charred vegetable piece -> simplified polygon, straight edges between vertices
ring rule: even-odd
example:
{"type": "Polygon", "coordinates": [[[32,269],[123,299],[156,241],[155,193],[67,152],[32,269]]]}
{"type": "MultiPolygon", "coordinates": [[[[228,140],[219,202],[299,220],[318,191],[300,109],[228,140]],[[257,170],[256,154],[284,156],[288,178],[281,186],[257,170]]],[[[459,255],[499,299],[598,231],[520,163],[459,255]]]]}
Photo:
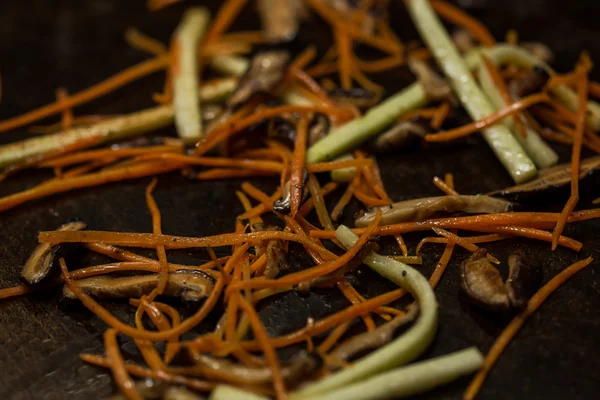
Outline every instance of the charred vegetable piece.
{"type": "MultiPolygon", "coordinates": [[[[101,276],[82,279],[76,281],[78,286],[87,294],[100,298],[120,298],[139,297],[149,294],[157,285],[159,278],[159,274],[145,275],[115,278],[111,277],[101,276]]],[[[167,296],[180,297],[184,300],[191,301],[198,301],[205,297],[211,291],[213,286],[212,281],[202,274],[196,273],[171,273],[166,287],[164,293],[167,296]]],[[[63,295],[69,298],[74,298],[73,294],[66,285],[63,289],[63,295]]]]}
{"type": "Polygon", "coordinates": [[[486,256],[487,252],[483,249],[479,249],[461,264],[461,285],[464,291],[471,300],[480,307],[488,309],[492,311],[506,311],[510,309],[510,302],[507,290],[505,286],[501,275],[497,268],[490,263],[486,256]]]}
{"type": "MultiPolygon", "coordinates": [[[[274,211],[286,214],[290,212],[291,208],[291,198],[290,183],[289,181],[284,185],[283,190],[282,197],[274,202],[273,207],[274,211]]],[[[304,171],[303,180],[303,187],[305,187],[308,179],[308,175],[305,169],[304,171]]],[[[302,198],[302,202],[308,195],[308,191],[304,190],[302,198]]]]}
{"type": "Polygon", "coordinates": [[[536,66],[524,76],[513,80],[509,83],[508,88],[510,93],[513,98],[520,98],[540,91],[547,82],[550,76],[546,70],[542,67],[536,66]]]}
{"type": "MultiPolygon", "coordinates": [[[[195,363],[194,370],[209,378],[221,380],[230,383],[253,385],[260,385],[272,383],[272,374],[269,367],[248,367],[244,365],[194,352],[193,351],[192,357],[195,363]]],[[[318,367],[318,362],[316,358],[304,350],[286,365],[282,365],[282,375],[286,382],[291,385],[299,383],[300,379],[312,373],[314,369],[318,367]]]]}
{"type": "Polygon", "coordinates": [[[267,38],[270,42],[277,43],[290,41],[297,35],[299,28],[299,12],[296,0],[258,0],[257,4],[265,34],[267,38]]]}
{"type": "Polygon", "coordinates": [[[289,59],[289,55],[287,51],[277,50],[267,51],[257,54],[252,60],[249,69],[240,79],[238,86],[226,104],[233,108],[242,104],[255,94],[260,93],[271,93],[276,85],[281,81],[284,76],[289,59]]]}
{"type": "Polygon", "coordinates": [[[525,307],[528,301],[540,287],[543,277],[543,271],[539,263],[521,253],[517,253],[509,256],[508,260],[509,272],[509,276],[506,283],[509,298],[512,306],[518,309],[525,307]]]}
{"type": "Polygon", "coordinates": [[[452,90],[446,81],[433,71],[426,62],[418,60],[412,59],[409,62],[409,66],[412,72],[416,75],[417,79],[422,85],[429,100],[436,101],[452,98],[452,90]]]}
{"type": "Polygon", "coordinates": [[[406,121],[398,124],[392,127],[377,137],[374,143],[374,147],[377,152],[391,152],[407,146],[415,142],[415,140],[421,139],[428,133],[426,128],[421,124],[416,122],[406,121]]]}
{"type": "Polygon", "coordinates": [[[411,304],[407,309],[407,313],[392,320],[380,326],[372,332],[367,332],[353,337],[347,340],[333,350],[328,356],[328,362],[333,366],[341,366],[344,362],[348,361],[357,355],[367,350],[379,348],[390,342],[394,337],[396,331],[401,327],[414,321],[418,315],[418,308],[417,304],[411,304]]]}
{"type": "Polygon", "coordinates": [[[380,96],[376,93],[370,90],[362,88],[352,88],[348,89],[336,88],[328,91],[328,94],[336,103],[341,105],[346,104],[353,105],[360,108],[369,108],[376,105],[380,100],[380,96]]]}
{"type": "MultiPolygon", "coordinates": [[[[274,118],[269,122],[268,131],[268,135],[272,138],[289,142],[294,143],[296,136],[296,126],[298,122],[295,115],[284,115],[274,118]]],[[[308,138],[308,144],[311,145],[328,135],[331,125],[329,118],[322,114],[316,113],[311,115],[311,120],[309,125],[308,138]]]]}
{"type": "MultiPolygon", "coordinates": [[[[40,244],[35,249],[26,262],[21,273],[21,277],[31,284],[39,283],[42,279],[46,277],[52,267],[56,251],[58,250],[59,245],[49,244],[40,244]]],[[[74,231],[81,230],[86,228],[86,224],[82,222],[72,222],[63,225],[56,230],[61,231],[74,231]]]]}
{"type": "MultiPolygon", "coordinates": [[[[519,202],[526,200],[527,195],[539,193],[540,194],[547,190],[568,186],[571,180],[571,163],[566,163],[542,170],[538,178],[527,183],[515,186],[488,194],[492,196],[500,196],[512,198],[519,198],[519,202]]],[[[580,168],[580,180],[596,172],[600,167],[600,156],[595,156],[581,161],[580,168]]]]}
{"type": "Polygon", "coordinates": [[[355,221],[356,226],[361,227],[367,226],[374,218],[378,209],[382,211],[381,225],[386,225],[403,222],[412,221],[420,222],[426,219],[435,213],[440,212],[452,213],[455,212],[478,213],[496,213],[512,211],[514,203],[484,195],[460,195],[458,196],[448,196],[424,198],[404,201],[396,203],[392,205],[372,208],[359,215],[355,221]]]}

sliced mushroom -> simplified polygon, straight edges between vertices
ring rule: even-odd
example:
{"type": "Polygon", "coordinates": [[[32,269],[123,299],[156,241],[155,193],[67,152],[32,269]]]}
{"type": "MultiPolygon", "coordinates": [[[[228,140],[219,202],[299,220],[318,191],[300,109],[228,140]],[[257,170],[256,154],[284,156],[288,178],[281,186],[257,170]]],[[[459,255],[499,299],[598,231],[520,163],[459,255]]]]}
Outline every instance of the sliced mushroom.
{"type": "Polygon", "coordinates": [[[387,206],[375,207],[363,212],[356,218],[355,223],[357,227],[366,227],[375,217],[378,209],[382,212],[381,225],[386,225],[403,222],[412,221],[418,222],[425,220],[435,213],[440,212],[452,213],[456,212],[477,213],[498,213],[511,211],[515,204],[505,200],[483,195],[461,195],[457,196],[448,196],[424,198],[404,201],[387,206]]]}
{"type": "Polygon", "coordinates": [[[258,0],[257,4],[261,19],[264,32],[269,42],[274,43],[287,42],[295,38],[298,32],[299,28],[298,6],[295,0],[258,0]]]}
{"type": "Polygon", "coordinates": [[[327,357],[327,363],[333,367],[339,367],[356,356],[368,350],[380,348],[390,342],[394,337],[396,331],[401,327],[414,321],[418,315],[419,308],[417,304],[413,303],[407,307],[406,314],[395,318],[379,327],[373,331],[354,336],[345,341],[334,349],[327,357]]]}
{"type": "Polygon", "coordinates": [[[413,59],[409,59],[408,65],[412,72],[416,75],[417,79],[423,86],[426,96],[432,101],[437,101],[447,99],[451,99],[454,104],[456,102],[453,97],[452,90],[446,81],[442,78],[424,61],[413,59]]]}
{"type": "Polygon", "coordinates": [[[486,256],[487,252],[483,249],[479,249],[461,264],[461,285],[464,291],[471,300],[477,305],[492,311],[506,311],[510,309],[510,301],[507,289],[505,286],[501,275],[497,268],[492,265],[486,256]]]}
{"type": "MultiPolygon", "coordinates": [[[[282,269],[287,269],[287,254],[284,242],[280,240],[269,240],[266,247],[266,265],[264,275],[267,279],[272,279],[276,277],[282,269]]],[[[267,231],[278,231],[281,229],[275,226],[270,226],[265,229],[267,231]]]]}
{"type": "Polygon", "coordinates": [[[377,137],[373,144],[376,151],[379,152],[389,152],[403,148],[415,142],[415,140],[421,139],[428,133],[426,128],[420,123],[408,121],[404,121],[395,125],[377,137]]]}
{"type": "MultiPolygon", "coordinates": [[[[290,183],[289,181],[284,184],[283,190],[282,197],[274,202],[273,206],[273,210],[281,213],[286,214],[290,212],[291,206],[291,200],[290,183]]],[[[303,180],[304,184],[303,187],[306,188],[306,183],[308,179],[308,174],[306,170],[304,170],[303,180]]],[[[308,195],[308,191],[304,189],[302,196],[302,201],[304,201],[308,195]]]]}
{"type": "MultiPolygon", "coordinates": [[[[199,373],[211,379],[215,379],[231,383],[253,385],[262,385],[272,383],[272,370],[268,367],[249,367],[223,359],[216,358],[192,351],[190,351],[196,366],[189,368],[184,368],[185,372],[190,372],[199,373]]],[[[318,360],[307,352],[303,351],[291,361],[281,367],[281,373],[286,383],[293,385],[299,382],[301,378],[314,372],[314,370],[318,365],[318,360]]]]}
{"type": "MultiPolygon", "coordinates": [[[[276,118],[274,118],[269,122],[268,131],[268,136],[275,139],[282,140],[286,142],[294,143],[296,135],[296,128],[298,120],[297,115],[284,114],[276,118]]],[[[310,146],[327,135],[330,131],[331,125],[329,118],[323,114],[317,113],[310,114],[310,121],[308,135],[308,145],[310,146]]]]}
{"type": "Polygon", "coordinates": [[[297,290],[304,293],[308,292],[311,287],[330,287],[343,278],[346,274],[351,272],[361,265],[366,257],[373,252],[379,251],[379,247],[377,243],[378,237],[373,237],[363,246],[351,260],[339,269],[327,275],[305,281],[297,285],[297,290]]]}
{"type": "Polygon", "coordinates": [[[508,88],[512,98],[517,99],[540,91],[547,82],[550,76],[544,67],[535,67],[523,77],[514,79],[509,83],[508,88]]]}
{"type": "Polygon", "coordinates": [[[328,94],[336,103],[341,105],[346,104],[355,106],[361,108],[369,108],[379,103],[381,96],[370,90],[362,88],[352,88],[350,89],[336,88],[328,91],[328,94]]]}
{"type": "Polygon", "coordinates": [[[540,42],[524,42],[519,45],[531,54],[538,59],[547,63],[551,63],[555,57],[549,47],[544,44],[540,42]]]}
{"type": "Polygon", "coordinates": [[[480,249],[461,264],[461,286],[469,298],[478,306],[494,311],[506,311],[510,309],[520,309],[526,306],[529,300],[540,286],[543,276],[541,266],[522,253],[511,254],[508,259],[509,271],[509,277],[504,284],[499,271],[487,260],[485,249],[480,249]]]}
{"type": "Polygon", "coordinates": [[[285,75],[287,65],[289,61],[289,52],[281,50],[274,50],[262,52],[253,57],[249,69],[240,80],[236,89],[229,99],[227,104],[230,108],[234,108],[244,103],[255,94],[260,93],[271,93],[276,85],[279,84],[285,75]]]}
{"type": "MultiPolygon", "coordinates": [[[[39,244],[34,250],[26,262],[21,273],[21,277],[31,284],[39,283],[41,280],[47,276],[53,264],[56,252],[60,246],[53,244],[39,244]]],[[[78,231],[86,228],[86,224],[82,222],[71,222],[61,226],[56,230],[61,231],[78,231]]]]}
{"type": "Polygon", "coordinates": [[[518,309],[524,308],[529,300],[539,288],[543,278],[543,271],[539,263],[521,253],[516,253],[509,256],[508,260],[509,272],[509,276],[506,283],[509,298],[512,306],[518,309]]]}
{"type": "MultiPolygon", "coordinates": [[[[78,287],[88,294],[100,298],[122,298],[139,297],[149,294],[157,285],[159,278],[159,274],[144,275],[114,278],[116,277],[99,276],[82,279],[76,281],[78,287]]],[[[169,274],[168,282],[165,288],[164,295],[176,297],[180,297],[184,300],[191,301],[198,301],[207,296],[212,289],[213,285],[211,280],[204,275],[199,273],[188,273],[178,272],[169,274]]],[[[63,289],[63,296],[74,299],[74,295],[66,285],[63,289]]]]}
{"type": "MultiPolygon", "coordinates": [[[[541,170],[537,178],[529,182],[491,193],[488,195],[518,199],[521,201],[526,201],[530,197],[537,194],[542,194],[549,190],[556,189],[568,186],[571,180],[571,163],[566,163],[541,170]]],[[[600,170],[600,155],[595,157],[587,158],[581,161],[580,168],[580,180],[599,172],[600,170]]]]}

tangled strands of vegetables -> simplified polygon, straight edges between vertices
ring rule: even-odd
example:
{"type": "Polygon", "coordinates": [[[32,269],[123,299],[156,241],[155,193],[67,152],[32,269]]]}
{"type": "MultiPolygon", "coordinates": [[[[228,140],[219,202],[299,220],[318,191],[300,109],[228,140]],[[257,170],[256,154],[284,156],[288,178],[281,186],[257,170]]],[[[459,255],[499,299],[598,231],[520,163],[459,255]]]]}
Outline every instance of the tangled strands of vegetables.
{"type": "MultiPolygon", "coordinates": [[[[586,259],[567,268],[542,287],[499,337],[484,360],[476,348],[402,367],[420,354],[433,339],[437,318],[434,292],[458,247],[483,255],[481,244],[522,236],[579,252],[585,244],[562,234],[566,224],[600,217],[599,209],[573,211],[578,201],[582,145],[599,152],[600,140],[593,130],[596,104],[587,97],[600,97],[600,86],[587,78],[592,62],[584,55],[573,73],[552,77],[546,86],[516,97],[510,86],[537,67],[553,73],[540,59],[522,60],[496,41],[483,24],[443,0],[407,0],[407,5],[429,48],[405,45],[390,27],[378,1],[364,1],[356,9],[333,2],[310,0],[303,2],[330,25],[335,43],[319,61],[313,46],[287,61],[276,84],[238,101],[240,88],[248,85],[250,60],[235,55],[251,53],[254,45],[274,42],[276,19],[264,18],[264,31],[228,32],[249,1],[226,0],[211,21],[205,9],[192,9],[183,20],[168,46],[132,28],[125,33],[129,45],[154,57],[75,94],[57,89],[56,102],[0,123],[2,133],[60,114],[60,122],[35,129],[46,136],[0,147],[0,165],[5,166],[3,180],[27,168],[53,168],[56,176],[31,188],[0,198],[0,212],[58,193],[144,177],[153,177],[145,192],[153,233],[56,230],[38,234],[44,250],[37,260],[45,272],[22,285],[0,290],[1,300],[64,284],[63,294],[77,299],[109,326],[104,336],[106,356],[80,355],[84,362],[110,369],[119,390],[130,399],[143,398],[132,376],[146,377],[211,393],[215,400],[271,396],[297,399],[374,398],[415,394],[481,369],[464,395],[474,399],[495,361],[530,316],[555,289],[593,260],[586,259]],[[517,182],[536,173],[528,157],[540,168],[556,163],[551,151],[544,154],[525,140],[537,135],[571,145],[571,195],[562,213],[494,212],[484,215],[441,217],[437,214],[390,225],[382,214],[395,205],[385,186],[376,159],[355,148],[395,123],[424,119],[422,139],[429,142],[447,142],[483,131],[493,149],[524,155],[518,160],[497,155],[517,182]],[[156,175],[179,171],[198,181],[268,176],[278,178],[281,187],[268,194],[246,181],[236,193],[245,211],[236,217],[234,232],[202,237],[181,237],[163,233],[161,214],[155,197],[156,175]],[[270,337],[255,305],[280,293],[309,290],[313,287],[337,287],[349,303],[346,307],[282,336],[270,337]],[[368,75],[397,68],[412,60],[428,60],[437,58],[474,122],[438,133],[456,113],[456,99],[449,91],[441,98],[430,93],[430,82],[421,79],[377,105],[385,89],[368,75]],[[160,106],[121,116],[74,115],[74,108],[103,96],[149,74],[166,70],[162,92],[153,96],[160,106]],[[414,324],[394,341],[349,365],[335,358],[360,319],[368,332],[351,339],[384,344],[372,336],[388,330],[377,327],[373,314],[390,323],[409,316],[414,324]],[[61,278],[37,284],[49,270],[57,245],[76,242],[115,261],[68,271],[65,259],[59,259],[61,278]],[[349,275],[363,263],[400,288],[365,299],[349,275]],[[277,349],[306,342],[307,356],[316,366],[315,349],[325,364],[300,375],[278,357],[277,349]],[[484,46],[478,63],[471,63],[469,53],[459,54],[437,17],[466,30],[472,39],[484,46]],[[95,149],[98,145],[143,134],[174,123],[181,139],[95,149]],[[428,280],[403,262],[423,264],[420,252],[426,242],[446,245],[428,280]],[[333,225],[351,205],[360,203],[371,210],[373,219],[354,230],[333,225]],[[95,297],[126,297],[135,310],[134,326],[119,320],[95,297]],[[172,249],[206,248],[210,260],[198,266],[171,263],[167,256],[172,249]],[[117,340],[119,334],[132,338],[148,368],[125,360],[117,340]],[[171,295],[202,302],[193,315],[184,320],[177,309],[161,300],[171,295]],[[389,257],[377,255],[377,236],[393,236],[402,255],[389,257]],[[289,273],[287,255],[303,249],[315,263],[289,273]],[[402,235],[432,230],[439,236],[422,239],[412,256],[402,235]],[[420,305],[419,316],[391,305],[410,292],[420,305]],[[221,307],[224,313],[212,332],[197,334],[195,329],[221,307]],[[487,104],[484,71],[505,105],[487,104]],[[377,60],[360,60],[357,42],[386,54],[377,60]],[[203,70],[210,68],[231,77],[201,81],[203,70]],[[156,260],[120,247],[146,248],[157,252],[156,260]],[[507,50],[517,61],[500,63],[494,54],[507,50]],[[254,138],[255,127],[269,123],[269,136],[254,138]],[[192,364],[179,367],[179,352],[189,352],[192,364]],[[230,247],[232,255],[217,257],[213,247],[230,247]],[[320,84],[313,78],[337,74],[339,85],[328,78],[320,84]],[[331,209],[327,197],[338,191],[341,196],[331,209]],[[323,173],[330,173],[333,181],[322,184],[323,173]],[[323,378],[299,388],[306,378],[323,378]],[[144,284],[130,293],[132,281],[144,284]],[[268,225],[277,217],[282,227],[268,225]],[[193,151],[186,151],[185,144],[195,144],[193,151]],[[471,75],[480,66],[477,82],[471,75]],[[287,199],[289,208],[276,206],[287,199]],[[217,111],[202,112],[218,104],[217,111]],[[220,384],[237,384],[236,390],[220,384]]],[[[456,192],[452,173],[433,178],[433,184],[446,194],[444,201],[462,202],[466,197],[456,192]]],[[[284,13],[299,5],[293,0],[262,2],[284,13]]],[[[149,0],[148,8],[155,12],[180,0],[149,0]]],[[[291,40],[299,20],[292,22],[284,40],[291,40]]],[[[512,47],[519,48],[515,32],[512,47]]],[[[488,253],[491,262],[501,262],[488,253]]]]}

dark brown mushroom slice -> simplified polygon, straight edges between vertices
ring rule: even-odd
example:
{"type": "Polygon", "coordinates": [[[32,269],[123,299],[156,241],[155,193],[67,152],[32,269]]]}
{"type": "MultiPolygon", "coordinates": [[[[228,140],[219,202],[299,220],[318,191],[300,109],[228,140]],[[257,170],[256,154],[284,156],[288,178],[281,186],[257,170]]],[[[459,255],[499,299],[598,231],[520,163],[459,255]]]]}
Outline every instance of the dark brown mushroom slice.
{"type": "MultiPolygon", "coordinates": [[[[193,351],[190,348],[190,353],[195,364],[193,367],[188,367],[178,368],[180,373],[191,374],[200,374],[211,379],[232,383],[250,385],[264,385],[272,382],[272,375],[271,370],[268,366],[260,367],[250,367],[230,361],[225,359],[217,358],[193,351]]],[[[312,355],[305,351],[302,351],[289,362],[281,365],[281,374],[286,383],[292,386],[299,383],[300,379],[313,373],[318,364],[318,360],[312,355]]]]}
{"type": "Polygon", "coordinates": [[[295,0],[258,0],[257,5],[261,19],[264,32],[268,41],[274,43],[288,42],[295,38],[299,29],[299,6],[295,0]]]}
{"type": "Polygon", "coordinates": [[[438,101],[447,99],[451,100],[453,104],[456,103],[452,90],[448,83],[425,62],[420,60],[413,59],[409,59],[408,65],[411,71],[416,75],[417,79],[422,85],[428,99],[432,101],[438,101]]]}
{"type": "Polygon", "coordinates": [[[464,261],[461,265],[461,286],[466,295],[472,302],[480,307],[493,311],[508,311],[511,307],[510,300],[506,286],[505,286],[501,275],[497,268],[492,265],[486,256],[487,252],[483,249],[479,249],[464,261]]]}
{"type": "Polygon", "coordinates": [[[356,227],[366,227],[375,218],[377,211],[381,212],[382,216],[380,224],[385,225],[411,221],[416,222],[424,221],[434,214],[441,212],[449,213],[462,212],[477,214],[484,213],[498,213],[511,211],[515,206],[515,204],[505,200],[483,195],[459,195],[457,196],[445,196],[424,198],[404,201],[395,203],[387,206],[375,207],[363,212],[359,213],[355,221],[356,227]]]}
{"type": "MultiPolygon", "coordinates": [[[[273,210],[280,213],[284,214],[288,214],[291,210],[291,200],[290,183],[289,181],[284,184],[282,195],[282,197],[274,202],[273,206],[273,210]]],[[[306,189],[306,183],[308,179],[308,174],[306,170],[304,170],[303,179],[304,184],[303,186],[305,189],[302,195],[302,202],[308,197],[308,192],[306,189]]]]}
{"type": "MultiPolygon", "coordinates": [[[[29,283],[34,284],[38,283],[47,276],[52,267],[56,252],[60,245],[50,244],[39,244],[34,250],[26,262],[21,273],[21,277],[29,283]]],[[[86,224],[82,222],[71,222],[61,226],[56,230],[61,231],[76,231],[86,229],[86,224]]]]}
{"type": "Polygon", "coordinates": [[[546,69],[540,66],[536,66],[529,71],[525,76],[513,79],[508,85],[509,92],[514,99],[518,99],[540,91],[547,83],[550,77],[546,69]]]}
{"type": "Polygon", "coordinates": [[[509,276],[506,283],[508,294],[512,307],[519,309],[525,307],[530,299],[540,287],[543,277],[543,271],[541,265],[532,258],[527,256],[523,253],[519,252],[510,255],[508,259],[509,272],[509,276]]]}
{"type": "Polygon", "coordinates": [[[404,121],[393,126],[376,138],[373,144],[375,151],[382,153],[394,151],[408,146],[418,140],[423,139],[428,132],[425,126],[417,122],[408,121],[404,121]]]}
{"type": "MultiPolygon", "coordinates": [[[[539,173],[537,178],[526,183],[490,193],[488,195],[501,197],[518,200],[520,202],[525,202],[529,200],[535,200],[538,194],[544,194],[550,191],[568,187],[571,180],[571,163],[565,163],[550,168],[542,169],[539,173]]],[[[596,174],[600,171],[600,156],[587,158],[582,160],[580,166],[580,180],[596,174]]]]}
{"type": "Polygon", "coordinates": [[[338,104],[342,105],[346,104],[355,106],[359,108],[369,108],[377,104],[381,100],[380,95],[370,90],[362,88],[352,88],[348,89],[340,88],[336,88],[328,91],[328,95],[338,104]]]}
{"type": "Polygon", "coordinates": [[[372,237],[357,253],[351,260],[339,269],[327,275],[305,281],[297,285],[296,289],[300,292],[305,293],[309,291],[311,287],[330,287],[342,279],[347,274],[353,271],[361,265],[366,257],[373,252],[379,251],[379,246],[376,242],[380,239],[377,237],[372,237]]]}
{"type": "Polygon", "coordinates": [[[234,108],[244,103],[254,95],[260,93],[272,93],[273,89],[279,84],[285,75],[290,56],[288,52],[284,50],[267,50],[259,53],[252,58],[249,69],[241,78],[236,89],[229,99],[227,104],[230,108],[234,108]]]}
{"type": "MultiPolygon", "coordinates": [[[[266,255],[266,264],[264,274],[265,278],[271,279],[275,278],[282,269],[287,269],[287,253],[284,242],[281,240],[268,240],[265,253],[266,255]]],[[[280,228],[273,226],[268,226],[264,231],[280,231],[280,228]]]]}
{"type": "MultiPolygon", "coordinates": [[[[160,277],[160,274],[149,274],[124,277],[118,277],[100,276],[81,279],[75,281],[79,288],[89,295],[100,298],[124,298],[139,297],[150,294],[154,288],[155,289],[160,277]]],[[[203,274],[199,273],[176,272],[169,274],[169,278],[163,294],[166,296],[179,297],[187,301],[198,301],[204,298],[212,291],[213,285],[212,281],[203,274]]],[[[64,297],[74,298],[74,295],[68,287],[64,285],[63,292],[64,297]]]]}
{"type": "Polygon", "coordinates": [[[417,304],[413,303],[407,307],[406,314],[395,318],[372,331],[357,335],[350,338],[335,348],[327,357],[327,362],[330,366],[335,368],[339,367],[365,351],[379,348],[390,342],[394,337],[397,330],[401,327],[413,322],[418,317],[419,308],[417,304]]]}

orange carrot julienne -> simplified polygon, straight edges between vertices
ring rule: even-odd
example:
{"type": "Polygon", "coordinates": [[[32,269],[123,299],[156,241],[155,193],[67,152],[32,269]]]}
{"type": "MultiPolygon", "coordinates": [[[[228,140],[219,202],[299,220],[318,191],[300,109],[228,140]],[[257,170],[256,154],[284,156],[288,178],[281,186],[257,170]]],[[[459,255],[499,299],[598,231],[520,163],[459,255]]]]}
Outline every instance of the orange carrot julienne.
{"type": "Polygon", "coordinates": [[[433,134],[426,134],[425,139],[430,142],[441,142],[448,141],[467,136],[494,124],[501,120],[507,116],[523,110],[539,103],[546,103],[550,101],[549,96],[545,93],[538,93],[526,97],[516,102],[489,115],[481,120],[473,122],[458,128],[444,132],[433,134]]]}
{"type": "Polygon", "coordinates": [[[110,366],[116,382],[121,392],[125,394],[129,400],[143,400],[143,398],[136,390],[134,381],[131,378],[125,367],[125,362],[118,347],[117,338],[117,331],[114,329],[108,329],[104,334],[104,343],[107,356],[110,361],[110,366]]]}
{"type": "Polygon", "coordinates": [[[167,56],[161,56],[140,63],[131,67],[127,68],[111,77],[82,91],[72,95],[60,102],[56,102],[39,108],[13,118],[6,120],[0,122],[0,133],[15,129],[56,114],[68,109],[88,102],[113,91],[129,83],[152,73],[163,69],[168,65],[169,59],[167,56]]]}
{"type": "Polygon", "coordinates": [[[206,36],[205,43],[214,43],[231,25],[247,2],[247,0],[225,0],[214,19],[210,28],[206,36]]]}
{"type": "Polygon", "coordinates": [[[308,127],[309,121],[307,117],[303,116],[298,123],[293,155],[291,163],[290,191],[291,207],[291,216],[294,217],[298,211],[300,204],[303,190],[305,169],[304,170],[307,144],[308,127]]]}
{"type": "MultiPolygon", "coordinates": [[[[68,129],[72,126],[73,122],[73,113],[71,108],[67,107],[62,113],[61,124],[62,129],[68,129]]],[[[56,99],[59,104],[65,101],[68,97],[68,93],[66,89],[61,87],[56,90],[56,99]]]]}
{"type": "Polygon", "coordinates": [[[353,185],[348,185],[344,193],[332,211],[331,218],[335,221],[337,220],[347,205],[351,200],[354,194],[353,185]]]}
{"type": "Polygon", "coordinates": [[[455,245],[454,241],[449,241],[446,246],[444,251],[435,268],[429,279],[429,284],[435,289],[444,273],[452,256],[455,245]]]}
{"type": "MultiPolygon", "coordinates": [[[[462,237],[465,242],[472,243],[485,243],[503,240],[507,237],[499,234],[489,234],[487,235],[478,236],[462,237]]],[[[434,243],[443,244],[452,243],[454,242],[444,237],[428,237],[421,240],[417,246],[415,252],[416,255],[419,256],[421,248],[427,243],[434,243]]]]}
{"type": "Polygon", "coordinates": [[[63,167],[88,161],[92,161],[104,158],[127,157],[136,156],[151,153],[177,152],[182,150],[182,146],[164,145],[159,146],[155,146],[136,148],[103,149],[84,151],[73,154],[66,155],[61,157],[57,157],[39,164],[40,167],[63,167]]]}
{"type": "MultiPolygon", "coordinates": [[[[153,232],[155,234],[162,234],[161,214],[157,204],[152,194],[158,182],[157,178],[154,178],[148,186],[145,193],[147,206],[152,218],[153,232]]],[[[157,245],[156,250],[160,267],[160,278],[155,293],[159,295],[163,293],[168,282],[169,272],[169,267],[165,247],[162,245],[157,245]]],[[[155,297],[151,295],[150,297],[152,301],[155,297]]]]}
{"type": "Polygon", "coordinates": [[[430,3],[434,10],[444,19],[452,23],[459,25],[467,30],[472,36],[486,47],[490,47],[494,46],[496,42],[494,38],[483,24],[458,8],[442,0],[430,0],[430,3]]]}
{"type": "Polygon", "coordinates": [[[200,172],[195,176],[196,179],[201,180],[215,180],[226,179],[245,178],[249,177],[272,176],[277,174],[272,172],[257,170],[240,169],[220,168],[214,168],[212,169],[200,172]]]}
{"type": "Polygon", "coordinates": [[[190,156],[183,154],[161,152],[163,153],[148,153],[140,155],[136,157],[136,161],[150,161],[165,160],[182,164],[215,167],[246,168],[261,171],[277,173],[282,171],[283,167],[281,163],[271,161],[248,159],[242,159],[218,157],[202,157],[190,156]]]}
{"type": "Polygon", "coordinates": [[[583,56],[579,67],[580,81],[578,87],[578,107],[575,134],[572,150],[571,161],[571,194],[569,199],[565,205],[553,233],[552,246],[552,251],[557,248],[559,238],[561,236],[568,219],[578,202],[579,198],[579,173],[581,157],[581,151],[587,115],[588,93],[589,82],[588,77],[589,65],[589,59],[583,56]]]}
{"type": "MultiPolygon", "coordinates": [[[[479,248],[473,242],[465,240],[453,233],[440,228],[435,227],[431,229],[437,234],[446,238],[451,241],[468,250],[472,252],[476,252],[479,248]]],[[[489,253],[485,255],[490,261],[496,264],[500,264],[499,260],[490,254],[489,253]]]]}
{"type": "Polygon", "coordinates": [[[160,41],[142,33],[134,28],[128,28],[125,32],[125,38],[129,45],[136,49],[155,55],[161,55],[167,53],[167,49],[165,45],[160,41]]]}
{"type": "Polygon", "coordinates": [[[377,72],[383,72],[404,65],[405,61],[403,55],[400,54],[396,55],[388,56],[388,57],[373,61],[356,60],[358,68],[364,72],[374,73],[377,72]]]}
{"type": "Polygon", "coordinates": [[[349,38],[346,33],[339,28],[335,30],[335,38],[337,47],[339,52],[339,56],[338,60],[339,64],[339,68],[340,80],[342,88],[346,89],[350,89],[352,87],[351,72],[352,67],[351,56],[351,43],[349,38]]]}
{"type": "MultiPolygon", "coordinates": [[[[298,212],[297,216],[300,216],[304,217],[311,211],[315,208],[315,203],[313,199],[309,198],[300,208],[298,212]]],[[[322,197],[326,196],[335,190],[340,186],[336,182],[330,181],[322,187],[321,192],[322,197]]]]}
{"type": "Polygon", "coordinates": [[[551,294],[574,275],[582,269],[588,266],[594,259],[590,257],[573,264],[562,271],[553,278],[536,293],[529,301],[525,309],[515,316],[498,337],[486,356],[482,367],[473,379],[462,397],[466,400],[470,400],[474,399],[482,386],[487,376],[501,355],[504,350],[525,324],[528,319],[544,302],[551,294]]]}
{"type": "Polygon", "coordinates": [[[283,400],[287,399],[286,389],[278,359],[264,326],[260,320],[256,311],[251,303],[238,294],[239,304],[241,308],[245,311],[257,339],[261,346],[271,370],[273,377],[273,383],[278,399],[283,400]]]}
{"type": "Polygon", "coordinates": [[[437,110],[431,121],[431,127],[435,129],[440,129],[444,122],[448,116],[450,111],[450,104],[448,101],[444,101],[437,109],[437,110]]]}
{"type": "Polygon", "coordinates": [[[459,193],[452,188],[443,181],[438,177],[437,176],[433,178],[433,182],[435,186],[448,195],[455,196],[459,195],[459,193]]]}

